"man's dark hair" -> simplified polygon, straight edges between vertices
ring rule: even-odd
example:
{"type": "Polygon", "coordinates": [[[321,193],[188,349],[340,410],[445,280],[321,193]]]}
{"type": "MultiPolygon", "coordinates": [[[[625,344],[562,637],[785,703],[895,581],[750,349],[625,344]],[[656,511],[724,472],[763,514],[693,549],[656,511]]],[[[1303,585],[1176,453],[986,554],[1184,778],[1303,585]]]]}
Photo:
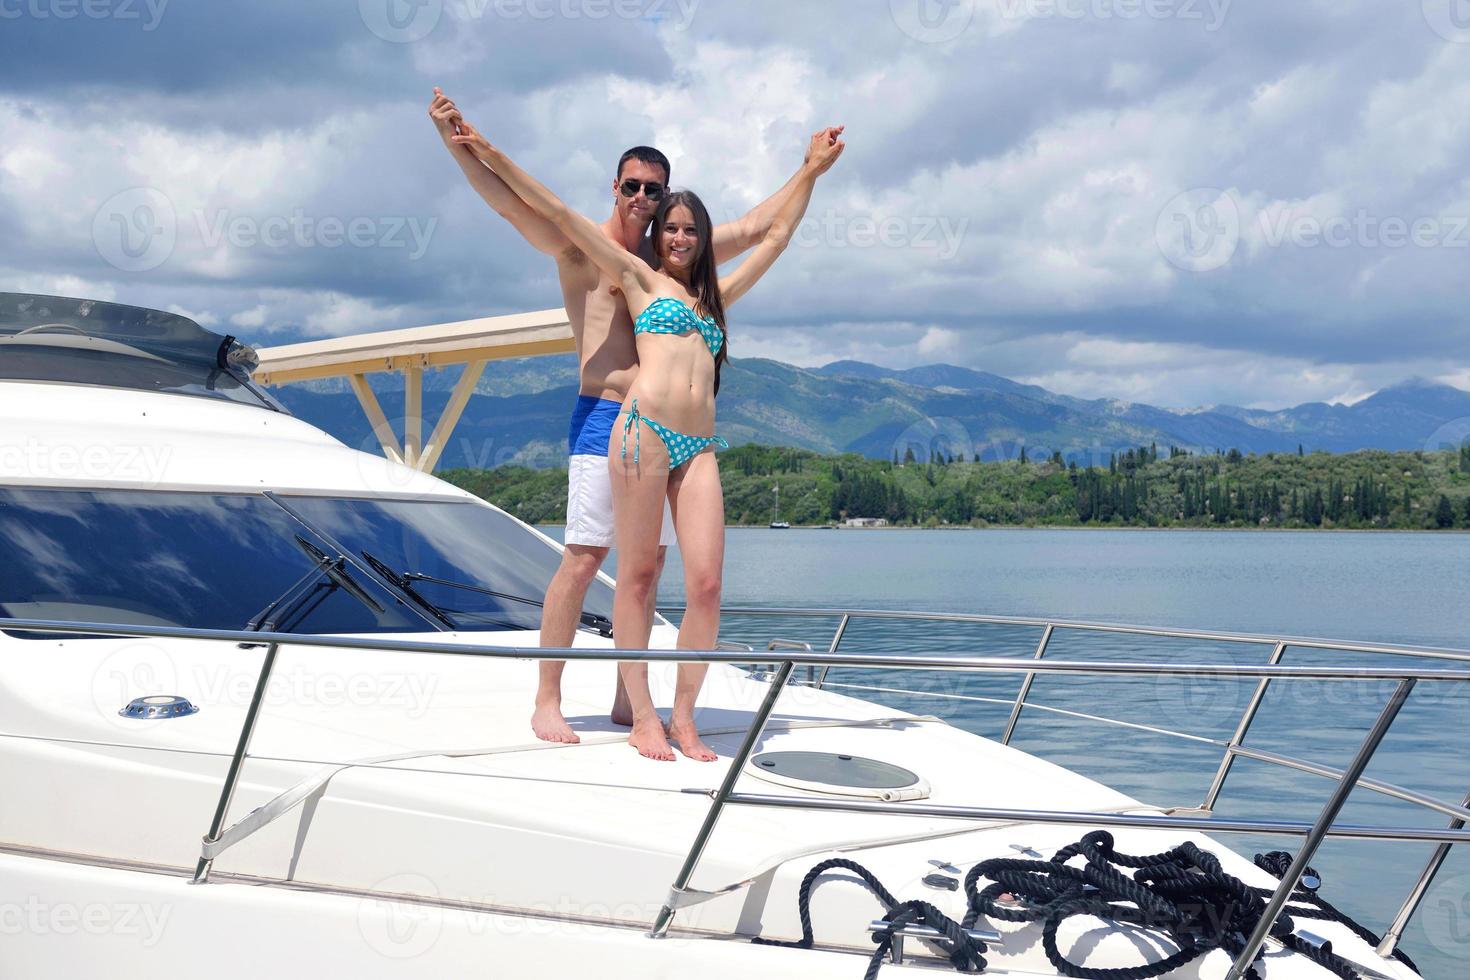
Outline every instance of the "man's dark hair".
{"type": "Polygon", "coordinates": [[[622,154],[618,162],[616,174],[620,181],[624,164],[631,159],[636,159],[645,163],[662,167],[665,173],[665,186],[671,179],[671,166],[666,156],[658,150],[652,147],[639,145],[631,148],[622,154]]]}

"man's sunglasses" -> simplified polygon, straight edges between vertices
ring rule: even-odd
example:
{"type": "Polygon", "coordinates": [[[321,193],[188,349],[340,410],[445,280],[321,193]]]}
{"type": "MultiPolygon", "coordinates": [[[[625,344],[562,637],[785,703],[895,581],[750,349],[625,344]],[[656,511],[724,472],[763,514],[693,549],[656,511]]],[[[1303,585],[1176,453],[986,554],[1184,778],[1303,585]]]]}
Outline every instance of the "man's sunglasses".
{"type": "Polygon", "coordinates": [[[620,190],[623,196],[629,198],[636,196],[641,186],[646,198],[651,201],[659,200],[664,190],[663,185],[657,182],[642,182],[632,179],[626,179],[620,185],[620,190]]]}

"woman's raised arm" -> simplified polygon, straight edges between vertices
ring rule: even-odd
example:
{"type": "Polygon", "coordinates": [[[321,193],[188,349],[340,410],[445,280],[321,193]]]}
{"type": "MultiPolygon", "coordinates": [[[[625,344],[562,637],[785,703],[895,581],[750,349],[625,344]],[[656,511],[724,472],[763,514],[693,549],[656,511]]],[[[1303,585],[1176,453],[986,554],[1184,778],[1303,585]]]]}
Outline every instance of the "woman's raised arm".
{"type": "Polygon", "coordinates": [[[762,241],[739,267],[720,279],[721,298],[726,307],[737,301],[771,268],[778,257],[783,253],[801,221],[809,204],[816,180],[829,169],[845,149],[845,142],[834,138],[828,145],[818,146],[814,143],[814,150],[808,159],[762,241]]]}
{"type": "Polygon", "coordinates": [[[597,224],[572,209],[551,191],[517,165],[461,117],[459,121],[461,133],[453,137],[454,142],[465,145],[530,207],[541,216],[555,224],[598,268],[620,285],[632,308],[644,307],[651,299],[656,275],[644,260],[609,239],[597,224]]]}

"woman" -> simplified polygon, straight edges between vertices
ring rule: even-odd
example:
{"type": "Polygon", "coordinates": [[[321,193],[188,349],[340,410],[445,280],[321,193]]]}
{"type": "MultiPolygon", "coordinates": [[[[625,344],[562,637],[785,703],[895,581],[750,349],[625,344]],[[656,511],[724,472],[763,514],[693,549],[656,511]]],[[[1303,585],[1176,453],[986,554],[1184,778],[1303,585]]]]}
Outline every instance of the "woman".
{"type": "MultiPolygon", "coordinates": [[[[614,434],[608,458],[613,479],[615,538],[618,557],[613,630],[617,648],[646,649],[651,630],[651,593],[656,583],[656,555],[665,497],[670,503],[686,578],[686,607],[677,642],[679,649],[710,650],[717,643],[724,541],[724,508],[717,464],[710,447],[727,443],[713,435],[715,399],[721,367],[727,357],[725,310],[753,286],[783,251],[807,208],[816,178],[827,171],[846,146],[839,138],[813,149],[796,184],[762,242],[734,272],[718,277],[710,244],[712,224],[703,203],[690,191],[664,194],[662,186],[644,186],[645,196],[661,196],[653,224],[653,265],[606,236],[596,224],[572,210],[461,119],[455,141],[466,145],[531,207],[553,223],[623,292],[633,323],[640,366],[614,434]]],[[[701,740],[692,714],[708,665],[680,664],[672,714],[665,728],[649,693],[646,662],[620,664],[634,715],[629,742],[648,759],[673,760],[672,740],[687,757],[710,762],[718,757],[701,740]]]]}

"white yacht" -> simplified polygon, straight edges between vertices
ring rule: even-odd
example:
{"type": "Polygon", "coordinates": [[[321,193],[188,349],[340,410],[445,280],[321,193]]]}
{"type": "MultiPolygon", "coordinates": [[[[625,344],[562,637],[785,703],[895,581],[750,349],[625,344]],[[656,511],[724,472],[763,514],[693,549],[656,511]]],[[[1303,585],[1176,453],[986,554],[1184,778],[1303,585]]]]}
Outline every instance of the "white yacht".
{"type": "Polygon", "coordinates": [[[0,293],[0,830],[0,977],[133,979],[186,970],[211,977],[591,977],[912,976],[981,971],[1023,980],[1069,976],[1202,978],[1420,977],[1396,945],[1470,810],[1364,778],[1363,770],[1416,680],[1452,678],[1466,654],[1333,644],[1396,657],[1397,667],[1322,669],[1280,663],[1292,641],[1240,636],[1276,651],[1261,668],[1082,663],[1044,656],[1056,631],[1119,628],[1012,620],[1038,628],[1034,659],[843,651],[842,633],[856,616],[1000,622],[989,618],[821,609],[839,625],[827,650],[777,640],[766,650],[673,651],[676,627],[660,619],[648,652],[657,703],[668,705],[677,659],[712,662],[698,721],[719,762],[643,760],[606,716],[616,671],[610,631],[612,580],[595,583],[572,651],[538,649],[539,600],[560,557],[558,544],[504,512],[408,463],[357,450],[293,416],[252,379],[253,351],[175,314],[88,300],[0,293]],[[1173,672],[1231,676],[1255,691],[1205,805],[1181,809],[1143,802],[1008,745],[1033,677],[1173,672]],[[1369,676],[1397,681],[1394,696],[1343,771],[1278,756],[1275,763],[1335,777],[1337,789],[1313,823],[1224,821],[1211,811],[1268,683],[1369,676]],[[1398,918],[1360,930],[1322,910],[1306,865],[1325,836],[1440,842],[1398,918]],[[825,684],[827,667],[889,670],[895,691],[914,668],[1011,676],[1020,688],[1004,739],[989,739],[883,703],[882,684],[859,690],[825,684]],[[582,737],[574,746],[535,741],[527,724],[539,657],[568,659],[565,710],[582,737]],[[1352,789],[1392,794],[1452,820],[1448,829],[1343,827],[1337,816],[1352,789]],[[1297,854],[1257,863],[1228,847],[1238,831],[1295,836],[1297,854]],[[1170,853],[1138,876],[1112,859],[1170,853]]]}

